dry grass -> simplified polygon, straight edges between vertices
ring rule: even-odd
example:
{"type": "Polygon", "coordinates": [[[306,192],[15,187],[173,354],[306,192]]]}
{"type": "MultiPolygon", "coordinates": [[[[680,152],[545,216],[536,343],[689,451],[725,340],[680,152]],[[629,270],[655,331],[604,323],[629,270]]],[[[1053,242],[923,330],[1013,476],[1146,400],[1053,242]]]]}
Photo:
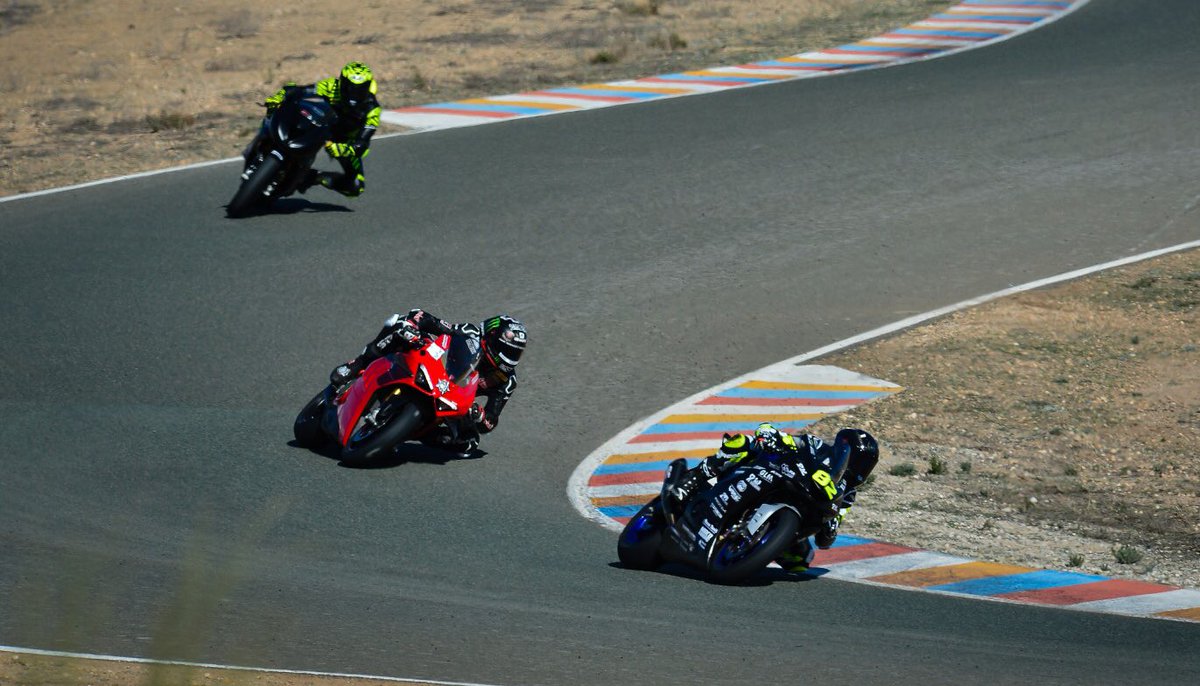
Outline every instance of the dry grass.
{"type": "Polygon", "coordinates": [[[351,58],[371,64],[381,82],[380,102],[390,107],[637,76],[782,56],[852,41],[921,18],[954,3],[943,0],[555,0],[500,4],[483,0],[437,3],[426,0],[366,0],[349,13],[336,4],[306,0],[248,8],[238,0],[200,0],[184,4],[65,0],[0,0],[0,91],[5,93],[8,117],[0,123],[0,196],[238,154],[261,112],[256,104],[285,81],[308,82],[330,75],[351,58]],[[54,59],[46,59],[45,46],[55,46],[54,59]]]}

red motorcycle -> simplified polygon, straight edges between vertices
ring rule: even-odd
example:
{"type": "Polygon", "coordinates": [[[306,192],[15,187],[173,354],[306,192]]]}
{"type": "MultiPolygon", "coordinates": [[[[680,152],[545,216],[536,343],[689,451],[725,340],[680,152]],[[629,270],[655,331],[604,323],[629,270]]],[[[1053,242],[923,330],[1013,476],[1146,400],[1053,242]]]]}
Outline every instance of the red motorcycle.
{"type": "Polygon", "coordinates": [[[475,400],[479,377],[476,368],[480,359],[480,342],[477,337],[457,334],[422,337],[418,346],[408,352],[388,354],[374,361],[355,379],[339,389],[329,386],[319,393],[301,410],[294,423],[295,440],[303,447],[314,448],[333,440],[339,446],[342,463],[362,464],[391,454],[399,444],[431,435],[447,421],[460,419],[466,416],[475,400]]]}

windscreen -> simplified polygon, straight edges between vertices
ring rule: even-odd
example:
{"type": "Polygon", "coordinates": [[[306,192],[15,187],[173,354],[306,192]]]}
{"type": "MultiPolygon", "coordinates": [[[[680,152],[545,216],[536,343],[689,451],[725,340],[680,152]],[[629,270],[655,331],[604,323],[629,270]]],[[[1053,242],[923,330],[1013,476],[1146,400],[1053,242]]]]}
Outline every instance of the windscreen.
{"type": "Polygon", "coordinates": [[[455,333],[451,337],[446,360],[446,368],[448,376],[458,385],[462,385],[478,364],[481,354],[479,337],[455,333]]]}

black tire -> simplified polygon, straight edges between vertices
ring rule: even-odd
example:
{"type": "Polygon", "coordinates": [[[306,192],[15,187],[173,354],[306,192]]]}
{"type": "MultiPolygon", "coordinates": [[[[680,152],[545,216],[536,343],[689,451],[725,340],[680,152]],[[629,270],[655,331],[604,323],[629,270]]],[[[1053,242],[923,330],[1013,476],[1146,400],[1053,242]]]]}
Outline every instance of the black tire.
{"type": "Polygon", "coordinates": [[[297,444],[306,448],[314,448],[319,446],[328,438],[321,428],[321,422],[326,411],[326,406],[325,402],[328,389],[324,389],[315,396],[304,407],[297,416],[294,425],[294,436],[297,444]]]}
{"type": "Polygon", "coordinates": [[[773,514],[752,538],[748,539],[744,536],[735,534],[719,542],[709,558],[708,580],[722,584],[734,584],[746,579],[764,568],[780,555],[795,539],[800,523],[800,517],[791,508],[782,508],[773,514]]]}
{"type": "Polygon", "coordinates": [[[269,200],[263,193],[269,183],[279,175],[283,163],[272,154],[266,154],[262,163],[251,175],[250,178],[243,181],[238,190],[227,205],[227,216],[233,218],[244,217],[257,211],[266,205],[269,200]]]}
{"type": "Polygon", "coordinates": [[[620,534],[617,547],[618,556],[623,566],[631,569],[648,570],[657,569],[663,562],[660,548],[663,528],[665,524],[659,507],[660,499],[656,498],[641,508],[630,520],[620,534]]]}
{"type": "Polygon", "coordinates": [[[342,448],[341,461],[348,465],[357,466],[365,464],[391,453],[395,447],[406,440],[426,423],[424,413],[418,404],[406,403],[394,412],[384,425],[359,441],[351,440],[342,448]]]}

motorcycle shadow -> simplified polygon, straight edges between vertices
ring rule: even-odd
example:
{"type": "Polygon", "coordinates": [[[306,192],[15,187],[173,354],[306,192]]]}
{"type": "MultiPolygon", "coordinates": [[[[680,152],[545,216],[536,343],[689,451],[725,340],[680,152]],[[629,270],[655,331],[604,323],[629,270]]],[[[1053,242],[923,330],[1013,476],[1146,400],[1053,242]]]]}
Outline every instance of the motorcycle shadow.
{"type": "MultiPolygon", "coordinates": [[[[767,567],[749,578],[732,585],[739,587],[765,587],[784,582],[791,583],[815,581],[829,570],[814,567],[805,572],[790,572],[778,567],[767,567]]],[[[608,567],[629,571],[643,571],[647,573],[671,576],[709,583],[715,583],[708,580],[705,574],[690,566],[679,563],[666,563],[654,570],[632,570],[626,567],[619,562],[611,562],[608,567]]]]}
{"type": "Polygon", "coordinates": [[[359,465],[346,464],[341,461],[339,449],[329,444],[315,449],[307,448],[298,444],[295,440],[290,440],[288,446],[311,452],[333,461],[340,467],[359,470],[391,469],[407,463],[443,465],[453,462],[482,459],[489,453],[477,448],[465,456],[416,443],[406,443],[397,448],[393,454],[385,458],[378,458],[367,464],[359,465]]]}
{"type": "Polygon", "coordinates": [[[344,205],[324,202],[316,202],[301,198],[290,197],[277,200],[271,207],[272,213],[281,214],[295,214],[303,212],[312,213],[331,212],[354,213],[353,209],[344,205]]]}
{"type": "Polygon", "coordinates": [[[300,198],[285,198],[274,201],[270,206],[247,213],[244,217],[226,217],[231,219],[248,218],[273,215],[290,215],[302,213],[319,213],[332,212],[353,213],[354,210],[344,205],[324,202],[315,202],[300,198]]]}

